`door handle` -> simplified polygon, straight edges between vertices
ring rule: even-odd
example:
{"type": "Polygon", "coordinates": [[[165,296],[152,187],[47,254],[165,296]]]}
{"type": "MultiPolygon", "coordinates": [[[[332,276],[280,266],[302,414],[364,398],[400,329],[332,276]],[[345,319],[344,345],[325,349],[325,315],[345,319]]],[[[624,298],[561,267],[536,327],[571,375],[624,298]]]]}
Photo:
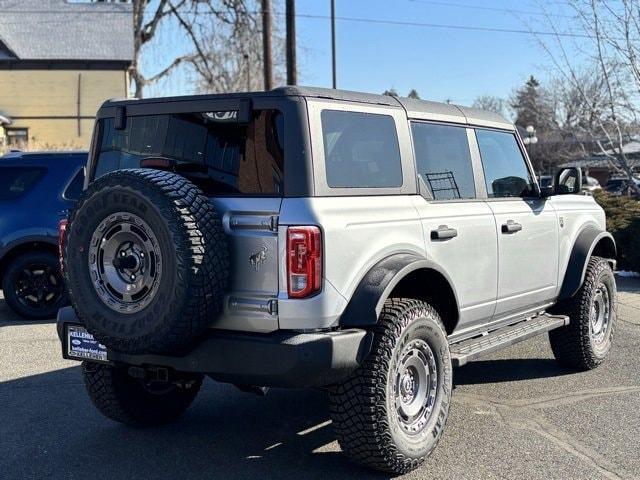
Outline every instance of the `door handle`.
{"type": "Polygon", "coordinates": [[[508,220],[505,224],[502,225],[502,233],[506,234],[515,233],[522,230],[522,225],[512,220],[508,220]]]}
{"type": "Polygon", "coordinates": [[[441,225],[435,230],[431,230],[431,240],[445,240],[453,238],[457,236],[458,234],[457,230],[453,228],[450,228],[446,225],[441,225]]]}

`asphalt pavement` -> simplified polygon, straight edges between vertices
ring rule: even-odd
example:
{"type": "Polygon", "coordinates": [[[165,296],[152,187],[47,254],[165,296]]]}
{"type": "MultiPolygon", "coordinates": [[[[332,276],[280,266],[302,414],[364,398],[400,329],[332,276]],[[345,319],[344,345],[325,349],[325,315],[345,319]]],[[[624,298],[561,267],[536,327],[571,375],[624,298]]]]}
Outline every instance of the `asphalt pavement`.
{"type": "MultiPolygon", "coordinates": [[[[78,363],[62,360],[53,322],[20,322],[9,310],[0,295],[0,479],[217,479],[307,478],[334,479],[388,478],[352,465],[341,454],[331,428],[324,392],[273,390],[265,397],[259,397],[207,380],[197,400],[181,421],[159,428],[136,430],[106,420],[93,408],[85,392],[78,363]]],[[[403,478],[428,479],[599,479],[640,478],[640,279],[619,279],[618,323],[613,351],[605,364],[592,372],[576,373],[559,367],[553,360],[546,336],[536,337],[454,371],[455,386],[450,416],[441,443],[424,466],[403,478]]]]}

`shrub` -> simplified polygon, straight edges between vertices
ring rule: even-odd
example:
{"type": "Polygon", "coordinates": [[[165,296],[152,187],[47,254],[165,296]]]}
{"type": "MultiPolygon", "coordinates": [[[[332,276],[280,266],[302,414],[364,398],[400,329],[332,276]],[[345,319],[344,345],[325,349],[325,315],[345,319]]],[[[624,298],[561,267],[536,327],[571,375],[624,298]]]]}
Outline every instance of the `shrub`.
{"type": "Polygon", "coordinates": [[[598,203],[602,206],[606,213],[607,217],[607,230],[611,232],[616,242],[618,253],[618,269],[640,272],[640,201],[629,197],[621,196],[614,196],[604,192],[595,192],[594,197],[598,203]]]}
{"type": "Polygon", "coordinates": [[[86,149],[86,146],[84,147],[77,143],[72,142],[66,143],[55,143],[55,144],[31,140],[28,144],[15,147],[11,147],[5,144],[0,144],[0,156],[1,156],[7,153],[13,148],[24,151],[65,151],[86,149]]]}

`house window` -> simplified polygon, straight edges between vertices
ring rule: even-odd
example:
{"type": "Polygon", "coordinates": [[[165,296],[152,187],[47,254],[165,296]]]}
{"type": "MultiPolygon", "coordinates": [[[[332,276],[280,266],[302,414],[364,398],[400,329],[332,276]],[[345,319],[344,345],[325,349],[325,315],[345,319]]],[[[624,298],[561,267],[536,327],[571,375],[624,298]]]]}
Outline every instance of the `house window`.
{"type": "Polygon", "coordinates": [[[19,147],[28,143],[28,128],[5,128],[5,132],[7,140],[7,145],[12,146],[19,147]]]}

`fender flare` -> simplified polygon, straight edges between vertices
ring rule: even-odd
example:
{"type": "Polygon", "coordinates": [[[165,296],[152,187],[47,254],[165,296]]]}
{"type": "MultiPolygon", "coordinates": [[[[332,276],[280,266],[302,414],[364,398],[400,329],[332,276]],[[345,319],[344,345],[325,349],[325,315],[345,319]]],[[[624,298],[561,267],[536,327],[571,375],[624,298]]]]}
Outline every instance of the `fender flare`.
{"type": "Polygon", "coordinates": [[[615,240],[609,232],[601,230],[594,226],[589,225],[581,230],[576,239],[572,248],[558,300],[563,300],[572,297],[579,289],[584,281],[589,260],[597,246],[601,241],[610,242],[608,251],[614,255],[605,257],[615,264],[616,250],[615,240]]]}
{"type": "MultiPolygon", "coordinates": [[[[411,253],[399,253],[386,257],[373,266],[363,277],[354,292],[340,319],[340,325],[347,327],[364,326],[376,324],[385,302],[398,283],[408,274],[419,269],[428,269],[435,270],[445,278],[449,285],[453,285],[448,275],[439,267],[425,258],[411,253]]],[[[459,305],[456,292],[452,287],[456,305],[459,305]]]]}
{"type": "Polygon", "coordinates": [[[57,236],[55,237],[44,234],[31,234],[23,237],[18,237],[5,244],[3,244],[0,238],[0,280],[1,282],[2,274],[7,262],[13,252],[24,247],[34,244],[45,244],[57,250],[58,246],[57,236]]]}

